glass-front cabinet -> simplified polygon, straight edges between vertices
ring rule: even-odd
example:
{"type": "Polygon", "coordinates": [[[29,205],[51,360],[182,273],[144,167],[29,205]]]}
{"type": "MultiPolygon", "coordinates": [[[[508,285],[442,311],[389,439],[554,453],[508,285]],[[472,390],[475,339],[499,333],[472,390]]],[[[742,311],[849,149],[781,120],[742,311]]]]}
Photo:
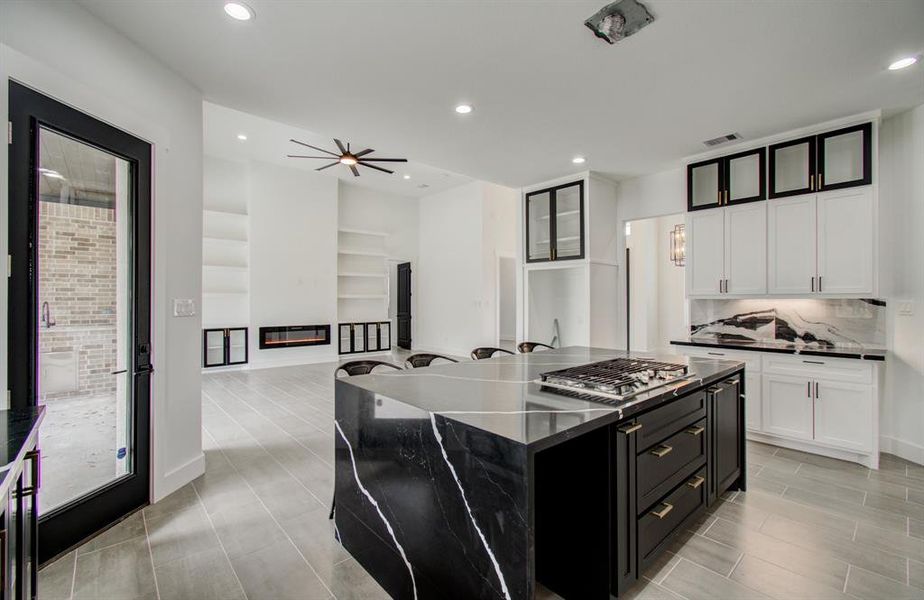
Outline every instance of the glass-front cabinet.
{"type": "Polygon", "coordinates": [[[582,180],[526,194],[525,204],[526,215],[526,254],[527,262],[540,262],[584,258],[584,184],[582,180]]]}
{"type": "Polygon", "coordinates": [[[244,364],[248,362],[248,328],[220,328],[203,330],[203,368],[244,364]]]}
{"type": "Polygon", "coordinates": [[[391,324],[388,320],[381,322],[355,323],[339,323],[339,354],[351,354],[367,352],[386,351],[391,349],[391,324]]]}
{"type": "Polygon", "coordinates": [[[690,164],[687,168],[688,210],[692,211],[763,200],[766,198],[765,187],[765,148],[755,149],[690,164]]]}
{"type": "Polygon", "coordinates": [[[872,182],[871,164],[872,148],[872,123],[864,123],[803,138],[786,141],[769,146],[769,166],[770,170],[769,197],[776,198],[867,185],[872,182]]]}

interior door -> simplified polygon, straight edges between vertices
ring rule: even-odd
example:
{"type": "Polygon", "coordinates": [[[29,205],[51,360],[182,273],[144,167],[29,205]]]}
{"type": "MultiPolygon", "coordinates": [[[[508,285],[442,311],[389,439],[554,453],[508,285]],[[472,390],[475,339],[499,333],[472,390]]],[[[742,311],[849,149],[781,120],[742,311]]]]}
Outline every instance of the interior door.
{"type": "Polygon", "coordinates": [[[763,375],[763,430],[768,433],[775,434],[791,438],[809,440],[813,439],[813,391],[811,383],[807,378],[768,374],[763,375]]]}
{"type": "Polygon", "coordinates": [[[725,207],[725,292],[729,294],[765,294],[767,290],[767,209],[766,202],[756,202],[751,204],[725,207]]]}
{"type": "Polygon", "coordinates": [[[824,294],[840,295],[845,294],[874,294],[874,259],[875,255],[874,240],[874,214],[871,188],[865,187],[818,194],[817,205],[818,291],[824,294]]]}
{"type": "Polygon", "coordinates": [[[40,434],[42,484],[39,494],[39,559],[44,562],[149,501],[149,415],[151,363],[150,337],[151,145],[137,138],[15,82],[10,82],[9,232],[11,263],[9,302],[9,374],[11,406],[20,407],[44,404],[48,413],[40,434]]]}
{"type": "Polygon", "coordinates": [[[402,348],[410,350],[412,342],[411,335],[411,263],[402,263],[397,266],[398,279],[397,302],[397,345],[402,348]]]}
{"type": "Polygon", "coordinates": [[[724,243],[725,238],[724,229],[725,225],[723,209],[714,209],[709,211],[693,212],[687,214],[686,236],[688,257],[686,271],[688,295],[695,296],[720,295],[723,289],[725,248],[724,243]]]}
{"type": "Polygon", "coordinates": [[[768,201],[768,291],[772,294],[808,294],[817,291],[816,274],[816,201],[814,195],[803,195],[797,197],[768,201]]]}

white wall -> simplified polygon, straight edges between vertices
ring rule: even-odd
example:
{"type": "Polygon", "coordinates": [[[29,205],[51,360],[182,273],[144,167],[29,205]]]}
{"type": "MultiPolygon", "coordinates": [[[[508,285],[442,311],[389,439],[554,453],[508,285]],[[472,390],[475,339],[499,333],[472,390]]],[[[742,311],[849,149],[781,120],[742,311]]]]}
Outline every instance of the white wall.
{"type": "Polygon", "coordinates": [[[659,344],[659,323],[658,316],[659,278],[658,261],[659,255],[657,245],[658,219],[644,219],[631,222],[631,234],[626,239],[626,243],[631,252],[629,274],[631,289],[630,316],[631,329],[630,334],[630,346],[633,351],[655,351],[659,344]]]}
{"type": "MultiPolygon", "coordinates": [[[[202,97],[194,87],[72,2],[4,2],[0,11],[0,112],[8,114],[7,80],[12,78],[154,144],[153,201],[153,359],[155,370],[152,385],[152,500],[161,498],[204,472],[204,459],[201,448],[200,318],[173,318],[172,298],[201,298],[202,163],[202,97]]],[[[0,145],[0,222],[7,223],[8,172],[7,144],[0,145]]],[[[6,319],[0,319],[0,389],[6,388],[6,319]]],[[[6,314],[6,278],[0,278],[0,313],[6,314]]],[[[7,253],[6,225],[0,228],[0,254],[7,253]]]]}
{"type": "Polygon", "coordinates": [[[920,235],[924,226],[924,104],[914,109],[883,120],[880,131],[880,268],[881,284],[886,296],[888,311],[887,345],[891,350],[885,366],[886,375],[884,399],[880,416],[882,449],[924,465],[924,236],[920,235]],[[913,316],[898,315],[899,303],[912,302],[913,316]]]}
{"type": "Polygon", "coordinates": [[[658,351],[671,353],[670,340],[683,338],[689,336],[689,320],[685,290],[685,269],[673,264],[670,259],[669,233],[676,224],[684,224],[684,214],[677,214],[657,218],[658,278],[658,312],[659,336],[658,351]]]}
{"type": "Polygon", "coordinates": [[[250,166],[249,198],[250,222],[250,363],[253,368],[304,363],[336,359],[337,287],[337,213],[338,180],[330,176],[253,161],[250,166]],[[307,324],[331,324],[332,343],[328,345],[260,350],[258,331],[260,326],[303,325],[307,324]]]}
{"type": "Polygon", "coordinates": [[[517,303],[516,298],[516,259],[512,257],[499,257],[499,265],[498,282],[499,286],[498,293],[499,300],[498,315],[498,339],[512,341],[516,340],[517,303]]]}

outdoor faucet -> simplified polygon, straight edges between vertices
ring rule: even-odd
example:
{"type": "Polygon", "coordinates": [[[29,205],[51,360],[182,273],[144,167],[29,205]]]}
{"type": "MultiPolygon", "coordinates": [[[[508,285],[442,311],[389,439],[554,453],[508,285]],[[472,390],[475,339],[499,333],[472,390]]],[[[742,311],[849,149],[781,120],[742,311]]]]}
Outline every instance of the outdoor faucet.
{"type": "Polygon", "coordinates": [[[54,320],[52,320],[50,306],[48,301],[44,301],[42,305],[42,312],[41,321],[43,325],[47,328],[53,327],[56,324],[54,320]]]}

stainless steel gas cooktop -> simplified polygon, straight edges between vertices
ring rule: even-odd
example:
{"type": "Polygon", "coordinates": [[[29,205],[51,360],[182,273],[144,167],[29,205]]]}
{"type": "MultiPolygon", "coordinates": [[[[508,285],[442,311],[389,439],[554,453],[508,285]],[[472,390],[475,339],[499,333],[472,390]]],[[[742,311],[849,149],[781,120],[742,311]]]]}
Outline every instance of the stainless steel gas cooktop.
{"type": "Polygon", "coordinates": [[[608,360],[544,373],[540,375],[540,383],[546,391],[580,396],[587,395],[587,399],[612,404],[625,401],[643,392],[649,391],[677,381],[692,378],[695,374],[689,373],[687,365],[662,362],[646,359],[616,358],[608,360]]]}

